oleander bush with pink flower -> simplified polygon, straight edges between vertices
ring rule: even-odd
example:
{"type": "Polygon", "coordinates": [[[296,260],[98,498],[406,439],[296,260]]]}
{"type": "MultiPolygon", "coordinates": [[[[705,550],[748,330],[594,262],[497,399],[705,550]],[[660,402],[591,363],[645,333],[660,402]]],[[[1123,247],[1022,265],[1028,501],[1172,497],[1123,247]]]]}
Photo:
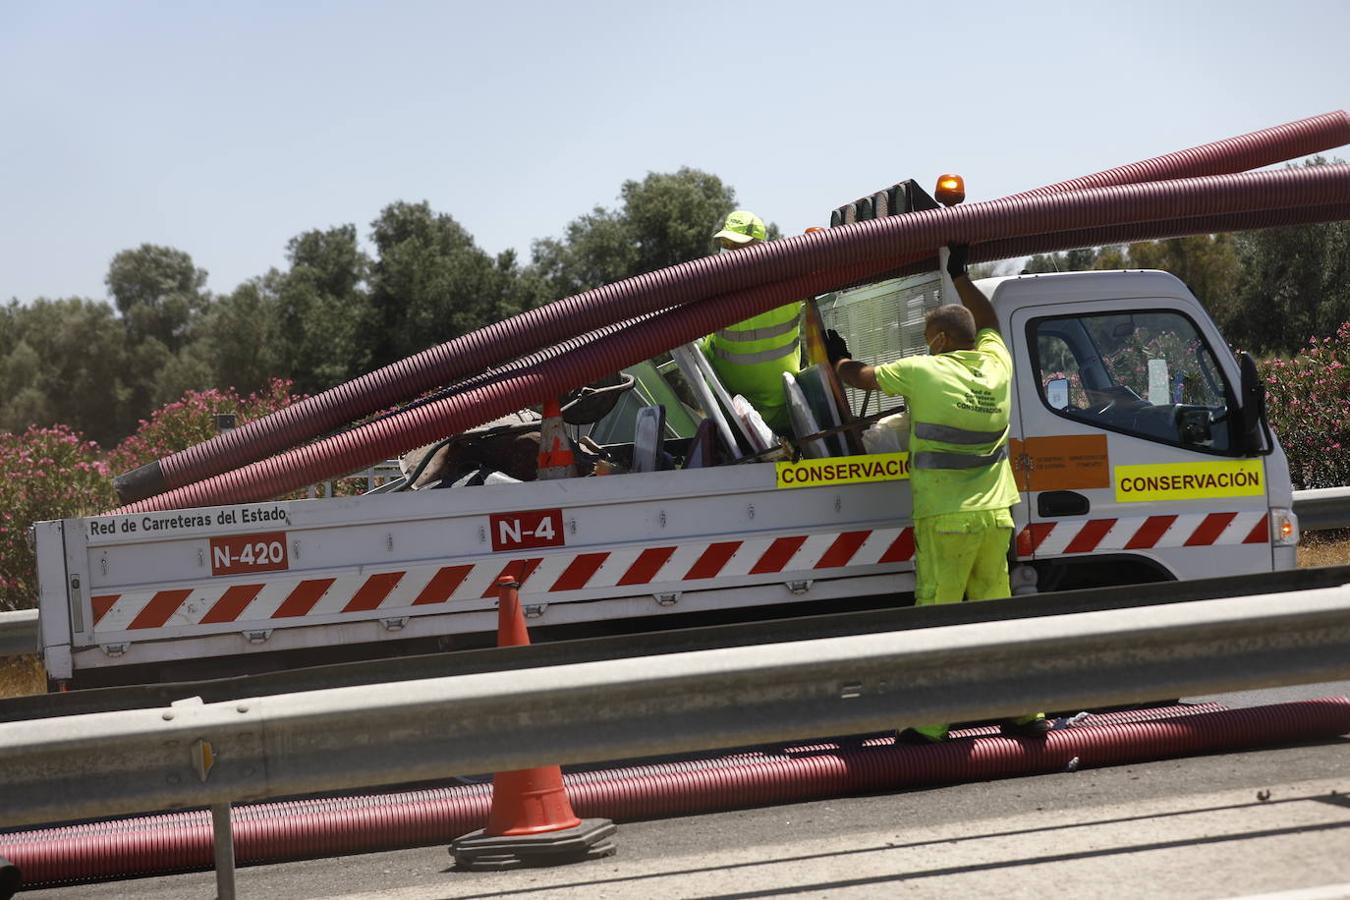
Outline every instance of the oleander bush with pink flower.
{"type": "Polygon", "coordinates": [[[35,606],[37,591],[34,554],[27,537],[29,526],[36,521],[95,513],[115,505],[109,467],[96,443],[82,440],[80,435],[61,425],[48,428],[32,427],[20,434],[0,432],[0,611],[35,606]]]}
{"type": "Polygon", "coordinates": [[[290,393],[290,381],[273,380],[266,390],[243,396],[232,390],[187,391],[181,399],[156,411],[137,431],[108,452],[65,426],[31,427],[19,435],[0,431],[0,611],[33,607],[36,603],[35,558],[26,533],[33,522],[102,513],[119,505],[112,484],[113,476],[204,440],[216,433],[216,415],[234,414],[238,424],[282,408],[299,399],[290,393]]]}
{"type": "Polygon", "coordinates": [[[231,389],[225,390],[213,389],[186,392],[180,399],[155,411],[148,420],[141,420],[137,431],[120,442],[118,446],[106,454],[108,466],[118,474],[207,440],[217,434],[217,415],[234,415],[238,425],[283,408],[301,398],[291,395],[292,382],[282,379],[272,379],[265,390],[243,396],[231,389]]]}
{"type": "Polygon", "coordinates": [[[1326,488],[1350,484],[1350,321],[1340,326],[1334,336],[1310,339],[1308,345],[1292,358],[1270,357],[1258,365],[1266,383],[1270,423],[1288,457],[1291,475],[1296,489],[1326,488]]]}

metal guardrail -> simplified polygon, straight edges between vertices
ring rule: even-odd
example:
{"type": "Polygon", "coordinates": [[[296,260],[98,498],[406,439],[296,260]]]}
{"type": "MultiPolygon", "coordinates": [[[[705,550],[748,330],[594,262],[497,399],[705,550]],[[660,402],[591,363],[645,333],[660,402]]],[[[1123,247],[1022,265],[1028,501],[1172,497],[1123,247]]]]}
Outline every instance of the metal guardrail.
{"type": "Polygon", "coordinates": [[[40,648],[38,610],[30,609],[0,613],[0,658],[37,653],[40,648]]]}
{"type": "Polygon", "coordinates": [[[378,487],[403,478],[404,474],[398,459],[389,459],[346,477],[334,479],[308,486],[306,492],[306,499],[330,498],[334,496],[335,482],[365,479],[365,493],[373,492],[378,487]]]}
{"type": "Polygon", "coordinates": [[[1294,511],[1298,518],[1301,531],[1313,531],[1350,528],[1350,487],[1338,487],[1334,488],[1294,491],[1294,511]]]}
{"type": "Polygon", "coordinates": [[[443,778],[449,774],[509,770],[551,763],[577,763],[757,744],[818,735],[878,730],[916,722],[978,720],[1022,714],[1030,708],[1078,708],[1350,677],[1350,585],[1317,590],[765,645],[343,688],[205,704],[189,701],[167,707],[0,724],[0,786],[5,826],[258,800],[286,795],[443,778]]]}

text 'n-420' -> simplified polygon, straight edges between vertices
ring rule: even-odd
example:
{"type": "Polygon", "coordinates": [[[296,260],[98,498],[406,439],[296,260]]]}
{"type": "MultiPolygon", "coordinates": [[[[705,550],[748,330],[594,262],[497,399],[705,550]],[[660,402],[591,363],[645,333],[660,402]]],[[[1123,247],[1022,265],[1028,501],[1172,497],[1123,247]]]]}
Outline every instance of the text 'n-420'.
{"type": "Polygon", "coordinates": [[[210,542],[212,576],[284,570],[288,569],[287,543],[285,531],[212,538],[210,542]]]}

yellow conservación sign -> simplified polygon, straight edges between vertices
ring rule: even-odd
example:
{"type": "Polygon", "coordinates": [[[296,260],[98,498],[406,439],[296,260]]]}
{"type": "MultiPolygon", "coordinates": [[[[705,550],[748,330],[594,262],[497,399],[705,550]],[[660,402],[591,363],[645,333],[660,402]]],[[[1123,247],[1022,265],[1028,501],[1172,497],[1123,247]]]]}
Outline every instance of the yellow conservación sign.
{"type": "Polygon", "coordinates": [[[909,478],[908,453],[903,452],[776,463],[777,488],[793,488],[827,486],[843,484],[903,480],[909,478]]]}
{"type": "Polygon", "coordinates": [[[1120,465],[1113,468],[1116,502],[1135,502],[1185,500],[1264,495],[1264,463],[1260,460],[1229,460],[1225,461],[1131,465],[1120,465]]]}

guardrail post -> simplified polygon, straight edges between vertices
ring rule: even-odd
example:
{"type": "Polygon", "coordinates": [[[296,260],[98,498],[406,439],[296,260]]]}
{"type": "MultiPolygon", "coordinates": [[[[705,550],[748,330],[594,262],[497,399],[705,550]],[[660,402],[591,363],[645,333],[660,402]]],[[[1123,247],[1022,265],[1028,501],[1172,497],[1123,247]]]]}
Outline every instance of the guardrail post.
{"type": "Polygon", "coordinates": [[[232,834],[231,807],[228,802],[211,806],[214,846],[214,861],[216,873],[217,900],[235,900],[236,896],[234,879],[235,865],[232,834]]]}

